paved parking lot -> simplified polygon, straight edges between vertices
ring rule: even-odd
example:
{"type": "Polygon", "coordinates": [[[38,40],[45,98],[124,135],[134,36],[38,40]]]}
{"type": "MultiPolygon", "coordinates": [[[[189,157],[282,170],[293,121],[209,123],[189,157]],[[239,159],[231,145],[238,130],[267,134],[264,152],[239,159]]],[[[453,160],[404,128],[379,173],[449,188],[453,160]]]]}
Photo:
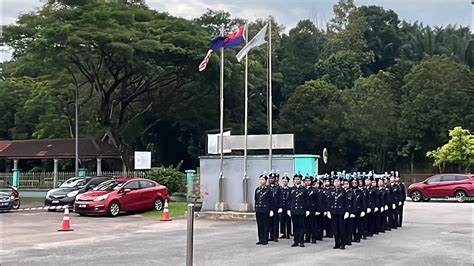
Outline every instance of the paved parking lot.
{"type": "MultiPolygon", "coordinates": [[[[338,264],[343,265],[473,265],[474,204],[447,202],[416,203],[408,202],[405,208],[405,222],[403,228],[373,237],[360,244],[356,243],[344,250],[332,250],[333,240],[327,239],[314,245],[308,244],[306,248],[290,248],[291,240],[285,240],[265,246],[256,246],[256,227],[253,221],[219,221],[197,220],[195,234],[195,265],[322,265],[338,264]]],[[[162,222],[137,215],[124,215],[117,218],[99,217],[80,217],[72,214],[71,221],[75,232],[57,232],[63,213],[33,212],[12,213],[0,214],[1,232],[1,265],[185,265],[186,219],[177,219],[171,222],[162,222]]]]}

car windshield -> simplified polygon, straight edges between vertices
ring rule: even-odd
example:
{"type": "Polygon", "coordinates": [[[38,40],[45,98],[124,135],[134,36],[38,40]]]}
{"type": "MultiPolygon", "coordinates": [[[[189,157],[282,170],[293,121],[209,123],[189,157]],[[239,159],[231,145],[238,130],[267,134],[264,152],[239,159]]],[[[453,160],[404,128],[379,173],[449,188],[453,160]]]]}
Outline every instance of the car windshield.
{"type": "Polygon", "coordinates": [[[123,182],[119,182],[115,180],[110,180],[103,182],[93,189],[96,191],[110,191],[117,190],[125,183],[123,182]]]}
{"type": "Polygon", "coordinates": [[[74,177],[67,180],[59,186],[61,187],[59,188],[73,188],[82,187],[85,185],[86,181],[84,178],[78,177],[74,177]]]}

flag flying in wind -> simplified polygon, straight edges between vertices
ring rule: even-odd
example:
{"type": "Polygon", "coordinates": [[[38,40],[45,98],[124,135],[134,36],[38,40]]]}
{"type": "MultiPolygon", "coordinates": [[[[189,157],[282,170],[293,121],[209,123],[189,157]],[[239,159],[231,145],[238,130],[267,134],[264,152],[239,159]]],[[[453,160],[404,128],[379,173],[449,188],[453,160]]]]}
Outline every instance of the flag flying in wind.
{"type": "Polygon", "coordinates": [[[226,36],[220,36],[216,37],[211,41],[210,48],[211,49],[215,51],[221,48],[232,48],[245,43],[244,34],[244,26],[240,26],[237,30],[231,33],[226,36]]]}
{"type": "Polygon", "coordinates": [[[267,30],[268,24],[267,24],[242,48],[236,56],[239,62],[247,55],[250,50],[263,44],[266,43],[265,38],[267,30]]]}
{"type": "Polygon", "coordinates": [[[208,63],[211,57],[213,51],[217,50],[221,48],[232,48],[245,43],[244,32],[245,27],[241,25],[238,29],[231,33],[226,36],[218,36],[211,40],[210,47],[210,48],[202,62],[201,62],[199,66],[199,70],[200,72],[206,69],[208,63]]]}

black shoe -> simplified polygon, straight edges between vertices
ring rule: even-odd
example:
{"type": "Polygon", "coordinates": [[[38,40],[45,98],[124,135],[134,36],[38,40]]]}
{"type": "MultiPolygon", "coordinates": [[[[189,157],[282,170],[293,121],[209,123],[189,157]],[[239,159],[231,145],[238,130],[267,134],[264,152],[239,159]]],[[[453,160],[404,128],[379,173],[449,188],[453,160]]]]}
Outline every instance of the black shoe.
{"type": "Polygon", "coordinates": [[[368,237],[373,237],[373,234],[368,234],[368,237]]]}
{"type": "Polygon", "coordinates": [[[378,235],[380,233],[376,232],[375,231],[375,235],[378,235]]]}
{"type": "Polygon", "coordinates": [[[366,240],[368,238],[366,236],[362,236],[362,239],[366,240]]]}
{"type": "Polygon", "coordinates": [[[390,227],[389,229],[388,227],[387,231],[391,231],[390,227]]]}
{"type": "Polygon", "coordinates": [[[314,241],[311,241],[312,244],[316,244],[316,240],[312,240],[314,241]]]}
{"type": "Polygon", "coordinates": [[[343,244],[340,248],[341,250],[345,250],[345,246],[343,244]]]}
{"type": "Polygon", "coordinates": [[[385,230],[383,230],[379,233],[385,233],[385,230]]]}
{"type": "Polygon", "coordinates": [[[287,236],[283,234],[283,235],[280,236],[280,239],[285,238],[287,238],[287,236]]]}
{"type": "Polygon", "coordinates": [[[296,243],[294,243],[290,246],[293,247],[297,247],[299,245],[296,243]]]}
{"type": "Polygon", "coordinates": [[[290,236],[286,236],[287,239],[290,239],[290,236]]]}
{"type": "Polygon", "coordinates": [[[303,243],[310,243],[310,240],[308,239],[303,241],[305,242],[303,243]]]}
{"type": "Polygon", "coordinates": [[[268,242],[263,242],[262,245],[268,245],[268,242]]]}
{"type": "Polygon", "coordinates": [[[345,245],[351,246],[353,244],[350,242],[345,245]]]}
{"type": "Polygon", "coordinates": [[[263,242],[260,241],[255,244],[257,245],[262,245],[263,242]]]}
{"type": "Polygon", "coordinates": [[[300,247],[305,247],[304,243],[300,243],[300,247]]]}
{"type": "Polygon", "coordinates": [[[272,241],[277,242],[278,242],[278,239],[275,239],[272,241]]]}
{"type": "Polygon", "coordinates": [[[353,241],[359,243],[360,243],[360,239],[356,239],[356,240],[353,241]]]}
{"type": "Polygon", "coordinates": [[[341,247],[337,246],[334,246],[333,249],[339,249],[341,247]]]}

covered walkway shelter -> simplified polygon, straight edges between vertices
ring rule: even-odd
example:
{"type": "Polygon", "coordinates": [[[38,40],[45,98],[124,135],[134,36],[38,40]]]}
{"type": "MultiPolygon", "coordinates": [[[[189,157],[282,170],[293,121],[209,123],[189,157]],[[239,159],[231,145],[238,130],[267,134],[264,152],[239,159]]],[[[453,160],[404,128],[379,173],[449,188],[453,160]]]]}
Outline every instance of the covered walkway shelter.
{"type": "MultiPolygon", "coordinates": [[[[19,170],[19,160],[54,160],[54,166],[53,185],[56,186],[57,182],[59,163],[60,159],[75,159],[75,139],[36,139],[32,140],[4,140],[0,141],[0,160],[5,160],[11,169],[11,162],[13,162],[13,173],[21,171],[19,170]]],[[[89,160],[94,159],[97,163],[97,168],[96,175],[102,175],[102,160],[107,159],[121,159],[121,154],[114,146],[102,141],[98,141],[92,138],[81,138],[79,141],[79,160],[89,160]]]]}

